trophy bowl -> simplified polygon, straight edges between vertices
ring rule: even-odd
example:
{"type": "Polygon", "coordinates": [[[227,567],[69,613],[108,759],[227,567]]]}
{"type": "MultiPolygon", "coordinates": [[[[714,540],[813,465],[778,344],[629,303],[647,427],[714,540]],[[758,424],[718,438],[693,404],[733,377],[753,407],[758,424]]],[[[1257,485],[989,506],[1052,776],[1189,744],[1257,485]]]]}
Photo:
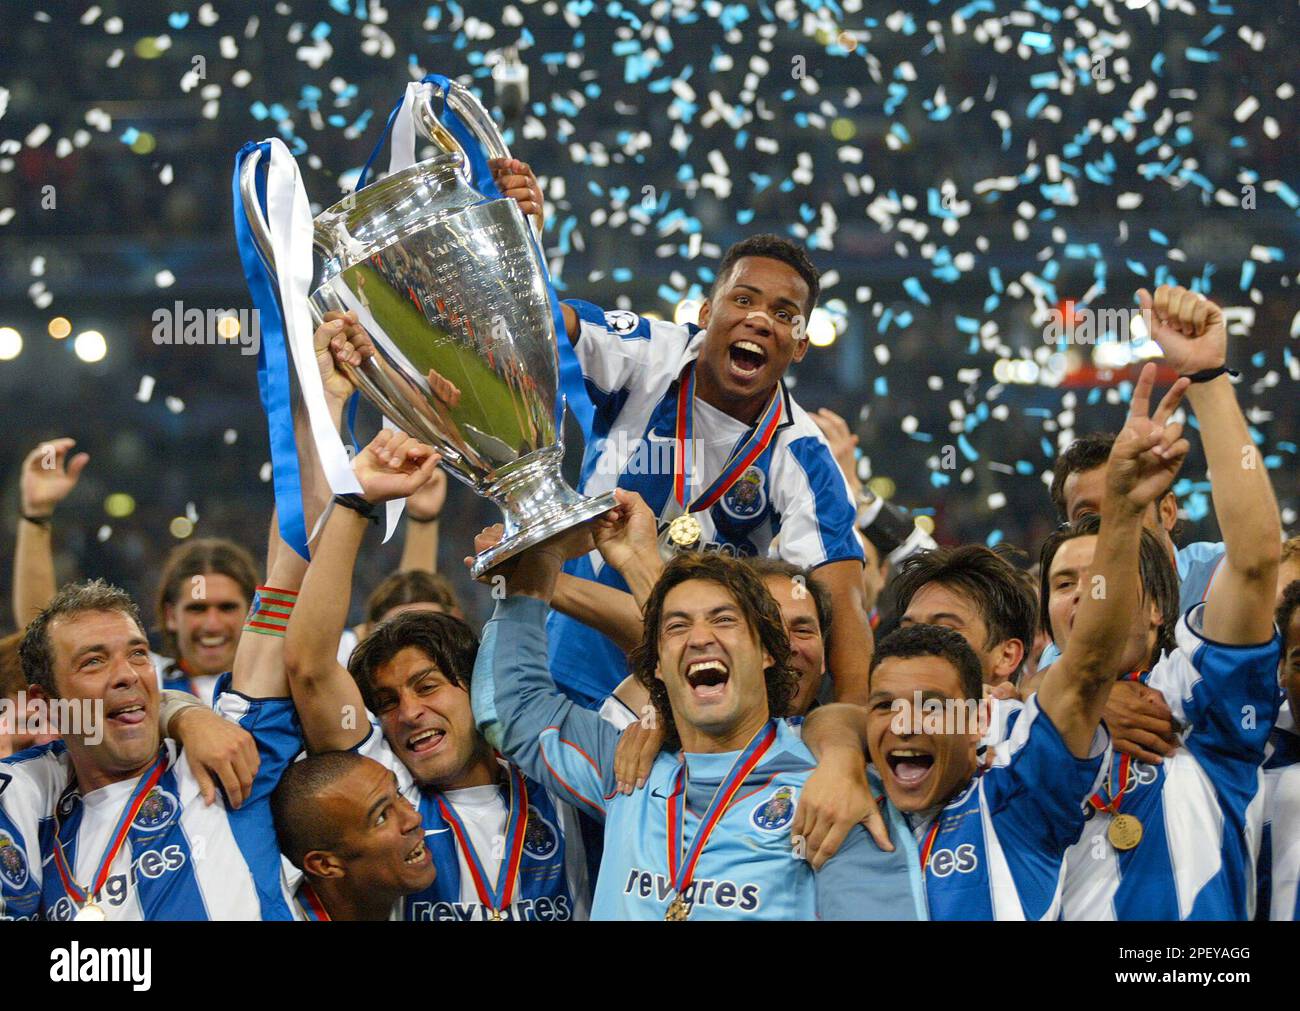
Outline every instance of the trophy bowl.
{"type": "Polygon", "coordinates": [[[315,244],[325,258],[319,284],[310,297],[317,316],[332,310],[355,312],[375,351],[351,377],[363,394],[398,427],[439,450],[448,471],[502,508],[505,529],[503,541],[474,560],[475,578],[513,555],[614,507],[612,494],[592,499],[577,494],[560,476],[564,445],[556,427],[557,341],[546,284],[528,226],[516,202],[508,199],[485,200],[462,180],[454,154],[444,154],[419,163],[345,198],[315,218],[315,244]]]}
{"type": "MultiPolygon", "coordinates": [[[[562,479],[563,442],[557,426],[558,355],[547,276],[530,228],[515,200],[487,198],[465,180],[465,152],[432,112],[428,99],[441,90],[427,84],[417,114],[421,131],[444,151],[350,194],[314,218],[313,244],[322,261],[309,300],[314,325],[329,311],[354,312],[364,332],[361,367],[342,366],[361,394],[399,428],[439,451],[448,472],[500,507],[504,518],[504,539],[476,558],[471,571],[476,579],[512,556],[603,513],[616,504],[611,493],[593,499],[578,494],[562,479]]],[[[489,155],[509,154],[487,113],[471,94],[452,82],[444,91],[448,106],[455,105],[489,155]]],[[[258,253],[274,273],[274,253],[256,193],[257,157],[244,161],[238,184],[258,253]]]]}

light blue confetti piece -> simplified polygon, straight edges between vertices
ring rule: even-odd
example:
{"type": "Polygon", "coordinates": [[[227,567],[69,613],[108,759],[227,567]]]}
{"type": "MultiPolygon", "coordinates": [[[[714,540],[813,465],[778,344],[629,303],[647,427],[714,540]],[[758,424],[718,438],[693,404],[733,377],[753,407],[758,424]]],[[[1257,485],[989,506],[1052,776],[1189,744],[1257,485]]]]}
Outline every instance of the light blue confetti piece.
{"type": "Polygon", "coordinates": [[[1286,204],[1293,209],[1300,207],[1300,198],[1292,188],[1284,182],[1278,181],[1276,192],[1277,196],[1286,204]]]}
{"type": "Polygon", "coordinates": [[[1256,271],[1256,263],[1252,260],[1246,260],[1242,264],[1240,283],[1240,290],[1244,291],[1248,290],[1254,278],[1256,271]]]}
{"type": "Polygon", "coordinates": [[[1162,138],[1158,136],[1153,136],[1137,144],[1134,150],[1136,154],[1140,156],[1145,154],[1149,151],[1157,146],[1162,142],[1162,138]]]}
{"type": "Polygon", "coordinates": [[[624,267],[620,267],[614,269],[611,273],[611,277],[615,282],[622,283],[630,282],[633,278],[633,272],[628,268],[624,267]]]}
{"type": "Polygon", "coordinates": [[[1298,453],[1296,444],[1288,441],[1279,441],[1276,448],[1282,451],[1294,454],[1298,453]]]}
{"type": "Polygon", "coordinates": [[[1050,459],[1055,456],[1055,449],[1051,442],[1044,437],[1040,437],[1040,447],[1044,457],[1050,459]]]}
{"type": "Polygon", "coordinates": [[[1221,37],[1226,29],[1221,25],[1216,25],[1201,39],[1201,44],[1207,47],[1211,45],[1221,37]]]}
{"type": "Polygon", "coordinates": [[[1049,101],[1048,96],[1044,93],[1040,92],[1031,100],[1026,108],[1026,115],[1032,119],[1037,117],[1049,101]]]}
{"type": "Polygon", "coordinates": [[[1248,143],[1245,137],[1238,135],[1232,137],[1229,142],[1229,146],[1235,148],[1242,148],[1246,147],[1248,143]]]}
{"type": "MultiPolygon", "coordinates": [[[[1000,297],[994,293],[987,296],[983,305],[983,310],[986,314],[990,313],[998,307],[1000,303],[1000,297]]],[[[978,348],[978,340],[974,338],[973,342],[978,348]]]]}
{"type": "Polygon", "coordinates": [[[1102,396],[1102,390],[1099,388],[1094,388],[1088,392],[1087,403],[1089,406],[1097,404],[1100,400],[1102,396]]]}
{"type": "Polygon", "coordinates": [[[917,431],[909,434],[913,440],[929,443],[933,441],[933,435],[929,433],[917,431]]]}
{"type": "MultiPolygon", "coordinates": [[[[119,138],[122,143],[129,145],[133,143],[139,137],[140,133],[138,129],[134,127],[127,127],[119,138]]],[[[259,119],[264,117],[258,117],[259,119]]]]}
{"type": "Polygon", "coordinates": [[[679,293],[670,286],[665,283],[660,285],[657,291],[658,297],[663,301],[674,304],[679,300],[679,293]]]}
{"type": "Polygon", "coordinates": [[[1149,231],[1149,236],[1152,241],[1164,246],[1169,246],[1169,241],[1166,235],[1161,231],[1157,229],[1151,228],[1149,231]]]}
{"type": "Polygon", "coordinates": [[[191,15],[187,12],[177,11],[170,14],[168,18],[168,23],[171,28],[178,31],[183,29],[188,25],[191,15]]]}
{"type": "Polygon", "coordinates": [[[312,30],[311,36],[314,40],[319,41],[323,39],[328,38],[331,32],[331,25],[323,21],[317,23],[312,30]]]}
{"type": "Polygon", "coordinates": [[[738,224],[747,225],[753,221],[755,214],[754,208],[745,208],[737,211],[736,216],[736,220],[738,224]]]}
{"type": "Polygon", "coordinates": [[[347,15],[351,13],[347,0],[330,0],[330,5],[333,9],[342,14],[347,15]]]}
{"type": "Polygon", "coordinates": [[[1158,53],[1153,58],[1151,62],[1151,71],[1157,76],[1162,76],[1164,65],[1166,61],[1166,57],[1164,53],[1158,53]]]}
{"type": "Polygon", "coordinates": [[[1266,469],[1278,469],[1282,464],[1282,458],[1276,454],[1264,456],[1264,462],[1266,469]]]}
{"type": "Polygon", "coordinates": [[[1194,522],[1198,522],[1206,517],[1209,512],[1209,502],[1204,493],[1194,492],[1185,499],[1184,506],[1188,519],[1194,522]]]}
{"type": "Polygon", "coordinates": [[[1002,293],[1004,289],[1000,268],[995,266],[989,268],[989,277],[990,285],[996,293],[1002,293]]]}
{"type": "Polygon", "coordinates": [[[1174,135],[1176,143],[1181,146],[1185,146],[1192,141],[1194,136],[1192,130],[1185,125],[1181,125],[1175,130],[1174,135]]]}
{"type": "Polygon", "coordinates": [[[1030,85],[1034,90],[1039,91],[1046,89],[1054,89],[1058,87],[1060,79],[1058,74],[1054,72],[1042,72],[1031,76],[1030,81],[1030,85]]]}
{"type": "Polygon", "coordinates": [[[895,121],[890,128],[890,133],[896,136],[903,144],[910,144],[910,134],[902,124],[895,121]]]}
{"type": "Polygon", "coordinates": [[[1190,61],[1200,63],[1206,63],[1217,62],[1220,58],[1218,53],[1194,47],[1190,47],[1185,50],[1185,57],[1190,61]]]}
{"type": "Polygon", "coordinates": [[[955,319],[955,324],[960,332],[968,334],[974,334],[978,332],[979,322],[976,318],[959,315],[955,319]]]}
{"type": "Polygon", "coordinates": [[[978,12],[983,12],[991,14],[995,13],[996,8],[991,0],[973,0],[961,8],[957,11],[955,17],[968,22],[972,20],[972,16],[978,12]]]}
{"type": "Polygon", "coordinates": [[[1266,359],[1266,352],[1260,351],[1252,354],[1251,359],[1252,365],[1257,368],[1260,368],[1264,366],[1266,359]]]}
{"type": "Polygon", "coordinates": [[[912,275],[903,280],[902,285],[905,291],[916,301],[927,306],[931,304],[931,299],[922,287],[918,279],[912,275]]]}
{"type": "Polygon", "coordinates": [[[1042,32],[1032,31],[1025,31],[1021,37],[1021,42],[1040,54],[1047,54],[1054,51],[1054,46],[1050,35],[1042,32]]]}
{"type": "Polygon", "coordinates": [[[789,192],[793,190],[795,184],[793,180],[788,177],[779,184],[778,189],[782,192],[789,192]]]}
{"type": "Polygon", "coordinates": [[[896,321],[898,328],[905,329],[911,325],[913,321],[913,315],[911,311],[904,309],[897,314],[896,321]]]}
{"type": "Polygon", "coordinates": [[[966,438],[965,433],[958,436],[957,444],[963,455],[970,463],[979,460],[979,454],[969,442],[966,438]]]}
{"type": "Polygon", "coordinates": [[[1001,529],[995,529],[986,537],[986,546],[990,548],[996,547],[1003,539],[1003,533],[1001,529]]]}
{"type": "Polygon", "coordinates": [[[1035,468],[1028,460],[1018,460],[1015,465],[1017,473],[1024,475],[1029,475],[1034,473],[1035,468]]]}
{"type": "Polygon", "coordinates": [[[1139,275],[1137,276],[1145,277],[1149,276],[1149,271],[1143,264],[1138,261],[1130,259],[1126,259],[1125,263],[1132,273],[1139,275]]]}
{"type": "Polygon", "coordinates": [[[888,386],[886,377],[879,376],[874,380],[873,389],[875,396],[884,397],[888,396],[888,386]]]}
{"type": "Polygon", "coordinates": [[[336,128],[343,128],[347,122],[346,117],[340,114],[335,113],[330,115],[327,119],[328,126],[329,125],[336,128]]]}
{"type": "Polygon", "coordinates": [[[930,481],[933,487],[937,488],[947,486],[950,482],[950,476],[944,473],[937,471],[932,471],[930,475],[930,481]]]}

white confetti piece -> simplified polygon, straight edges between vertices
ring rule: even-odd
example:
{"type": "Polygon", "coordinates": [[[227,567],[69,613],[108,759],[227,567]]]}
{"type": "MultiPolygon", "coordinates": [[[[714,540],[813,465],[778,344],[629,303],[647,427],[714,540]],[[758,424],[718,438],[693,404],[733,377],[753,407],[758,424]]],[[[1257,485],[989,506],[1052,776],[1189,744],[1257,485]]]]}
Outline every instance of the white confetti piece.
{"type": "Polygon", "coordinates": [[[183,412],[185,408],[184,402],[181,398],[173,396],[168,396],[165,400],[165,407],[174,414],[178,414],[183,412]]]}
{"type": "Polygon", "coordinates": [[[154,377],[147,375],[142,375],[135,398],[138,402],[145,403],[150,401],[155,387],[155,381],[154,377]]]}

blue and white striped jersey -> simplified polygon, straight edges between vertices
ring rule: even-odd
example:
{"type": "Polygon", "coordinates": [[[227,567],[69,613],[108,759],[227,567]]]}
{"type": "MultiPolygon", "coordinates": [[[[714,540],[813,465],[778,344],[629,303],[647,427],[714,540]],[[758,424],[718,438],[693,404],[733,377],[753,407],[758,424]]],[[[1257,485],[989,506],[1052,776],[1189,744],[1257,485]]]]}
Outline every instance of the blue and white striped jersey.
{"type": "MultiPolygon", "coordinates": [[[[355,750],[394,772],[401,794],[421,813],[426,837],[437,871],[437,878],[426,891],[409,895],[402,901],[402,918],[413,921],[443,921],[488,920],[491,911],[483,905],[476,891],[467,854],[458,843],[455,832],[441,813],[437,797],[455,809],[490,880],[495,881],[505,854],[503,844],[509,811],[503,791],[488,787],[443,792],[422,789],[390,747],[372,716],[370,734],[355,750]]],[[[530,803],[516,895],[506,917],[511,920],[540,921],[586,920],[590,912],[590,888],[580,830],[573,810],[534,780],[525,778],[530,803]]]]}
{"type": "MultiPolygon", "coordinates": [[[[1261,763],[1278,708],[1276,669],[1280,653],[1280,636],[1257,646],[1227,646],[1205,639],[1201,631],[1205,604],[1196,604],[1180,619],[1176,633],[1177,646],[1140,679],[1160,692],[1182,729],[1180,747],[1158,767],[1133,760],[1119,813],[1137,817],[1144,827],[1141,842],[1133,849],[1118,852],[1106,839],[1112,815],[1093,811],[1080,841],[1068,853],[1063,910],[1064,919],[1173,920],[1250,918],[1255,902],[1255,874],[1264,821],[1261,763]]],[[[1108,782],[1119,784],[1121,756],[1114,756],[1108,782]]]]}
{"type": "Polygon", "coordinates": [[[1017,713],[1008,737],[996,745],[993,763],[932,818],[917,821],[913,829],[924,862],[926,893],[931,920],[1054,920],[1059,913],[1066,851],[1078,838],[1085,822],[1084,805],[1100,781],[1111,753],[1108,733],[1099,726],[1087,759],[1072,755],[1049,717],[1040,709],[1036,692],[1017,713]]]}
{"type": "MultiPolygon", "coordinates": [[[[197,782],[174,741],[165,740],[166,769],[129,824],[98,901],[109,920],[230,920],[293,919],[292,897],[281,870],[281,860],[268,800],[283,771],[299,750],[298,730],[256,701],[228,692],[217,697],[218,712],[254,733],[261,761],[251,795],[238,811],[227,810],[221,797],[210,807],[205,804],[197,782]]],[[[56,833],[78,887],[89,885],[140,778],[118,782],[81,796],[70,785],[71,766],[64,744],[55,742],[16,754],[0,763],[0,918],[70,919],[77,913],[55,864],[56,833]]]]}
{"type": "MultiPolygon", "coordinates": [[[[682,760],[688,769],[683,837],[693,839],[710,799],[738,753],[674,755],[661,751],[644,787],[627,796],[615,790],[613,760],[620,732],[596,712],[581,707],[558,692],[546,669],[544,631],[547,606],[530,596],[502,600],[485,628],[472,683],[475,717],[487,737],[531,776],[605,824],[604,849],[592,910],[592,919],[662,920],[675,893],[669,876],[667,814],[669,793],[682,760]]],[[[790,830],[800,790],[816,763],[792,723],[778,719],[775,741],[745,778],[699,859],[694,878],[692,920],[750,919],[925,919],[924,900],[915,847],[897,810],[884,805],[896,851],[878,851],[860,825],[854,828],[837,854],[815,874],[806,861],[794,858],[790,830]]]]}
{"type": "MultiPolygon", "coordinates": [[[[569,301],[581,318],[581,334],[575,348],[595,409],[592,432],[584,453],[579,490],[592,497],[619,487],[639,493],[658,518],[662,542],[669,522],[683,512],[673,493],[677,382],[687,364],[699,355],[705,332],[695,325],[653,321],[625,311],[606,312],[587,302],[569,301]]],[[[779,426],[771,444],[712,507],[692,514],[702,523],[702,548],[745,557],[775,553],[795,564],[811,568],[848,558],[860,562],[865,558],[854,531],[855,510],[848,485],[817,426],[782,386],[779,426]]],[[[627,674],[624,656],[614,643],[578,621],[556,613],[550,620],[552,672],[563,691],[594,709],[627,674]]],[[[731,452],[747,437],[750,427],[696,398],[694,402],[694,489],[702,490],[720,475],[731,452]]],[[[595,553],[567,564],[566,572],[621,589],[627,584],[595,553]]]]}
{"type": "Polygon", "coordinates": [[[1275,920],[1300,920],[1300,764],[1291,764],[1269,777],[1267,788],[1267,809],[1271,841],[1271,886],[1269,900],[1269,918],[1275,920]]]}
{"type": "MultiPolygon", "coordinates": [[[[1225,545],[1221,542],[1195,542],[1175,550],[1176,569],[1180,582],[1180,610],[1184,612],[1207,599],[1210,588],[1225,555],[1225,545]]],[[[1038,670],[1045,669],[1061,656],[1060,651],[1055,642],[1049,642],[1040,657],[1038,670]]]]}
{"type": "MultiPolygon", "coordinates": [[[[1273,833],[1272,822],[1279,779],[1285,771],[1300,762],[1300,736],[1295,734],[1288,701],[1283,701],[1278,720],[1268,741],[1263,769],[1265,798],[1265,821],[1257,866],[1257,898],[1255,919],[1266,920],[1273,917],[1272,902],[1274,884],[1272,876],[1273,858],[1273,833]],[[1283,721],[1290,729],[1282,729],[1283,721]]],[[[1294,822],[1291,831],[1297,830],[1294,822]]]]}

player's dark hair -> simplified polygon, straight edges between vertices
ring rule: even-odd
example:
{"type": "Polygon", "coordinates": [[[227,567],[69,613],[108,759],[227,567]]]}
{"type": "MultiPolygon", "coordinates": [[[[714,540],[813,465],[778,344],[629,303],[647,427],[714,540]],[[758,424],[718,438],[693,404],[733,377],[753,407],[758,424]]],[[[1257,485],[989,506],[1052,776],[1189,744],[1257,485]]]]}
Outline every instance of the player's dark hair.
{"type": "Polygon", "coordinates": [[[1284,588],[1275,613],[1275,622],[1283,638],[1282,647],[1284,658],[1286,651],[1293,645],[1288,642],[1288,628],[1296,611],[1300,606],[1300,578],[1290,583],[1284,588]]]}
{"type": "Polygon", "coordinates": [[[941,626],[922,624],[914,624],[898,628],[886,636],[876,645],[870,669],[869,680],[884,661],[891,658],[908,659],[923,657],[936,657],[948,661],[957,672],[964,697],[977,702],[983,698],[983,681],[982,670],[978,656],[964,637],[954,630],[941,626]]]}
{"type": "Polygon", "coordinates": [[[237,583],[245,599],[245,607],[251,606],[257,583],[257,569],[252,557],[244,547],[230,540],[215,538],[206,538],[186,542],[172,549],[165,559],[160,577],[155,612],[156,621],[160,630],[163,654],[179,659],[179,646],[175,633],[167,628],[166,613],[168,608],[179,603],[188,583],[196,577],[212,574],[224,575],[237,583]]]}
{"type": "Polygon", "coordinates": [[[368,709],[375,712],[374,677],[379,668],[390,661],[403,649],[412,646],[426,654],[450,682],[468,691],[479,644],[476,634],[464,621],[451,615],[433,612],[413,611],[400,614],[380,624],[356,646],[349,660],[349,671],[356,682],[368,709]]]}
{"type": "Polygon", "coordinates": [[[783,559],[764,556],[750,556],[742,559],[742,563],[753,569],[761,578],[782,577],[798,582],[812,598],[822,638],[829,648],[833,612],[830,594],[822,584],[814,579],[810,570],[796,565],[783,559]]]}
{"type": "MultiPolygon", "coordinates": [[[[1140,543],[1139,570],[1143,603],[1154,600],[1162,617],[1153,652],[1148,661],[1148,666],[1153,666],[1162,654],[1175,648],[1175,631],[1180,615],[1179,578],[1167,550],[1155,534],[1143,526],[1140,543]]],[[[1045,539],[1040,552],[1039,597],[1040,626],[1048,635],[1052,635],[1049,608],[1051,591],[1050,576],[1053,557],[1064,543],[1081,536],[1097,536],[1100,530],[1101,516],[1092,514],[1081,517],[1075,524],[1063,525],[1045,539]]]]}
{"type": "Polygon", "coordinates": [[[792,267],[805,281],[809,289],[808,302],[803,308],[805,316],[810,316],[817,302],[820,291],[820,275],[803,246],[774,234],[759,234],[735,243],[725,251],[709,293],[710,299],[719,285],[740,259],[748,257],[760,257],[778,260],[792,267]]]}
{"type": "Polygon", "coordinates": [[[644,631],[642,641],[628,654],[629,669],[648,692],[666,734],[664,746],[673,751],[681,745],[666,687],[655,675],[659,659],[660,628],[665,600],[671,590],[688,580],[701,580],[717,584],[734,598],[750,629],[757,634],[762,648],[773,660],[773,664],[765,669],[769,715],[777,718],[786,716],[797,687],[798,676],[789,666],[790,648],[779,607],[757,572],[744,563],[717,553],[677,555],[665,568],[652,590],[644,608],[644,631]]]}
{"type": "Polygon", "coordinates": [[[272,818],[280,849],[293,865],[301,870],[307,854],[314,851],[332,851],[338,846],[340,826],[322,811],[319,801],[324,790],[368,760],[352,751],[331,751],[310,755],[288,766],[270,798],[272,818]]]}
{"type": "MultiPolygon", "coordinates": [[[[1116,437],[1113,433],[1093,433],[1074,440],[1056,460],[1053,466],[1053,476],[1049,493],[1061,521],[1069,522],[1064,486],[1070,474],[1091,472],[1106,465],[1116,437]]],[[[1181,525],[1179,521],[1171,532],[1171,537],[1181,536],[1181,525]]],[[[1170,490],[1164,494],[1169,495],[1175,494],[1170,490]]]]}
{"type": "Polygon", "coordinates": [[[459,614],[461,608],[451,583],[445,576],[422,570],[394,572],[379,583],[367,599],[365,607],[366,621],[372,625],[378,623],[393,608],[414,603],[431,603],[439,606],[449,613],[459,614]]]}
{"type": "Polygon", "coordinates": [[[132,619],[139,629],[142,636],[146,634],[138,607],[126,591],[101,579],[64,584],[51,601],[28,625],[19,647],[23,675],[28,684],[38,685],[51,697],[59,696],[55,681],[53,644],[50,637],[50,624],[56,619],[89,612],[122,612],[132,619]]]}
{"type": "Polygon", "coordinates": [[[1037,625],[1038,603],[1033,589],[1026,583],[1021,572],[1008,556],[1013,549],[1006,548],[996,551],[980,544],[968,544],[955,547],[941,547],[921,552],[904,560],[893,581],[897,613],[901,615],[906,611],[913,597],[926,585],[939,584],[970,599],[986,625],[988,639],[980,648],[987,649],[1008,640],[1019,640],[1027,653],[1032,646],[1037,625]]]}

